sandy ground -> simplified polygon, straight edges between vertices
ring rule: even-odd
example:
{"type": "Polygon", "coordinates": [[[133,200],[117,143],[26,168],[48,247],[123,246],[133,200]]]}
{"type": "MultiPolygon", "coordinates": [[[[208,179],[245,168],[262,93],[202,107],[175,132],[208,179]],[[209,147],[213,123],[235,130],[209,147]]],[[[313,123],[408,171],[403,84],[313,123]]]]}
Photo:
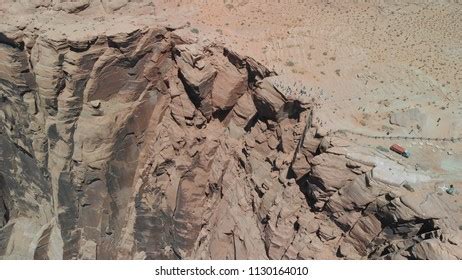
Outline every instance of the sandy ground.
{"type": "Polygon", "coordinates": [[[404,162],[419,169],[457,177],[462,170],[462,141],[439,141],[429,140],[424,138],[450,139],[462,137],[462,45],[462,4],[439,1],[418,4],[414,1],[260,1],[169,1],[159,5],[158,15],[172,19],[178,11],[187,15],[185,20],[191,26],[187,32],[195,33],[200,40],[218,41],[240,52],[256,58],[275,70],[289,87],[288,92],[306,89],[308,96],[315,95],[320,101],[316,119],[320,125],[332,131],[342,129],[358,133],[365,136],[346,134],[348,138],[368,147],[382,146],[387,147],[396,142],[411,150],[413,156],[404,162]],[[400,112],[411,119],[409,123],[398,125],[390,124],[390,115],[400,112]],[[398,140],[370,138],[373,136],[402,137],[398,140]],[[421,121],[412,122],[412,114],[417,112],[421,121]],[[403,139],[410,136],[417,139],[403,139]]]}
{"type": "Polygon", "coordinates": [[[462,4],[455,1],[421,1],[297,0],[226,0],[222,1],[202,0],[162,0],[158,1],[134,1],[122,9],[109,13],[99,8],[87,9],[76,15],[50,11],[37,5],[24,12],[25,3],[7,1],[0,3],[3,21],[14,22],[19,26],[35,25],[57,36],[83,37],[109,29],[114,32],[144,24],[168,23],[173,26],[184,26],[180,33],[206,44],[216,42],[223,44],[241,53],[255,58],[276,71],[287,94],[304,93],[302,98],[317,98],[319,105],[315,114],[315,122],[329,131],[346,130],[345,137],[353,140],[365,147],[388,147],[394,143],[400,143],[412,152],[412,157],[403,162],[424,171],[457,178],[462,170],[462,142],[457,139],[462,136],[462,16],[462,4]],[[391,121],[394,114],[397,121],[391,121]]]}

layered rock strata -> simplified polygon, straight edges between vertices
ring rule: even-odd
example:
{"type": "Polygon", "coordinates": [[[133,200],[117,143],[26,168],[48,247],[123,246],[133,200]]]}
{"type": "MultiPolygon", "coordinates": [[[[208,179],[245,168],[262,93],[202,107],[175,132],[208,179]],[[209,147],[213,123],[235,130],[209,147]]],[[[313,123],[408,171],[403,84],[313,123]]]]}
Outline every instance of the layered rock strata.
{"type": "Polygon", "coordinates": [[[391,161],[385,168],[373,159],[382,156],[373,150],[364,150],[340,135],[330,135],[314,123],[315,99],[284,95],[274,84],[275,74],[254,60],[219,46],[195,44],[182,39],[172,28],[151,27],[112,32],[73,39],[60,35],[39,35],[18,30],[0,33],[0,257],[7,259],[347,259],[373,258],[378,259],[462,259],[460,221],[451,215],[450,197],[408,171],[408,180],[402,184],[386,182],[387,171],[397,167],[391,161]]]}

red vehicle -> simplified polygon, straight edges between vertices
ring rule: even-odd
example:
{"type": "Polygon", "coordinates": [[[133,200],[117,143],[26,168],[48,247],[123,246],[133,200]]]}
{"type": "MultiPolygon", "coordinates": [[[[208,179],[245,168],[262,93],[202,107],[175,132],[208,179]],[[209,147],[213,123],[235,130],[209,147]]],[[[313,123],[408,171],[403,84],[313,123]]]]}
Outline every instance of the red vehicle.
{"type": "Polygon", "coordinates": [[[410,156],[410,152],[409,152],[403,147],[397,144],[393,144],[390,148],[390,150],[391,150],[407,158],[411,157],[410,156]]]}

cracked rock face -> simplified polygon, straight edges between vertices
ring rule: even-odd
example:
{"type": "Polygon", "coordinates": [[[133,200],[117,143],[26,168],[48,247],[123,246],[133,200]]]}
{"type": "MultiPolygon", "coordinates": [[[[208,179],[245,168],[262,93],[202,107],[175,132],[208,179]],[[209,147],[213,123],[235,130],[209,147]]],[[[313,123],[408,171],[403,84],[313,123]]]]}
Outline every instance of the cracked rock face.
{"type": "MultiPolygon", "coordinates": [[[[0,32],[0,259],[366,259],[462,259],[460,221],[448,202],[454,198],[425,182],[404,187],[388,184],[380,175],[380,166],[370,159],[375,151],[364,150],[339,135],[329,135],[312,123],[316,101],[283,95],[273,83],[275,74],[254,60],[220,46],[195,44],[183,39],[171,28],[150,26],[117,32],[107,32],[76,39],[50,34],[44,35],[18,30],[0,32]]],[[[86,8],[85,0],[80,5],[62,7],[74,11],[86,8]]],[[[115,1],[107,9],[118,9],[115,1]]]]}

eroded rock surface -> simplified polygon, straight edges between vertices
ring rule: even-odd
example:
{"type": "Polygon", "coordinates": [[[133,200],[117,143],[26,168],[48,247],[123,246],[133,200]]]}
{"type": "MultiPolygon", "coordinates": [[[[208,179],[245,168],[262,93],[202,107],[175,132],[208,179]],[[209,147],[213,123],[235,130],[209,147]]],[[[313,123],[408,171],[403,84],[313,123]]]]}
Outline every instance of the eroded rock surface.
{"type": "MultiPolygon", "coordinates": [[[[280,91],[273,78],[276,74],[254,60],[220,46],[199,44],[184,39],[171,27],[150,26],[107,31],[78,38],[55,33],[37,34],[27,29],[13,29],[0,32],[0,257],[7,259],[360,259],[462,259],[460,217],[451,201],[456,197],[435,186],[436,178],[416,174],[410,167],[399,164],[374,150],[361,147],[339,134],[330,134],[312,121],[317,106],[315,98],[290,96],[280,91]]],[[[55,6],[73,12],[86,9],[88,0],[79,4],[55,6]]],[[[105,9],[117,10],[128,1],[103,1],[105,9]]]]}

